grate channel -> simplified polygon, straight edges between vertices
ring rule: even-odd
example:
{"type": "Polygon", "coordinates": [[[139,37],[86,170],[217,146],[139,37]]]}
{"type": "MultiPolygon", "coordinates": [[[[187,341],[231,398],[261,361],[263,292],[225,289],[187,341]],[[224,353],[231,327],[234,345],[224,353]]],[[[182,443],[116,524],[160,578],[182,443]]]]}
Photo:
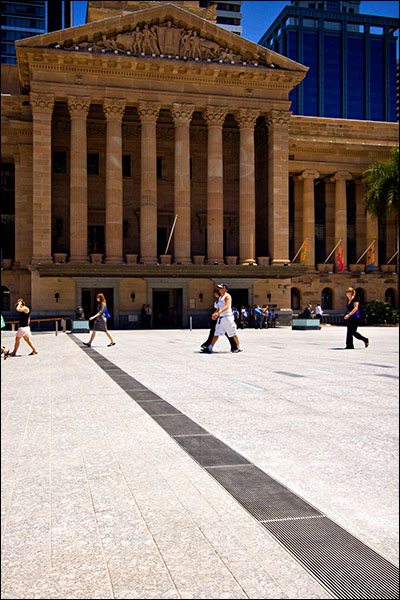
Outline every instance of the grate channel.
{"type": "Polygon", "coordinates": [[[195,436],[175,437],[176,442],[203,467],[222,465],[227,465],[250,464],[248,460],[212,435],[205,436],[195,436]]]}
{"type": "Polygon", "coordinates": [[[329,590],[339,599],[351,599],[364,600],[376,599],[389,600],[399,598],[399,585],[398,568],[325,516],[321,518],[280,522],[262,522],[261,524],[280,542],[329,590]]]}

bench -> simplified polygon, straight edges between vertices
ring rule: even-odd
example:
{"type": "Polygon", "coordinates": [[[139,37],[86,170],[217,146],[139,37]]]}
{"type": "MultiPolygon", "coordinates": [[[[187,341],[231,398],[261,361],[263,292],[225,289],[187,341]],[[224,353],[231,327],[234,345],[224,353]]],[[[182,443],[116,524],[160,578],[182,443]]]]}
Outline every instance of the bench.
{"type": "Polygon", "coordinates": [[[304,319],[296,318],[292,320],[292,330],[320,330],[321,328],[319,319],[304,319]]]}
{"type": "Polygon", "coordinates": [[[72,320],[71,323],[71,333],[88,333],[90,332],[89,325],[89,321],[87,320],[72,320]]]}

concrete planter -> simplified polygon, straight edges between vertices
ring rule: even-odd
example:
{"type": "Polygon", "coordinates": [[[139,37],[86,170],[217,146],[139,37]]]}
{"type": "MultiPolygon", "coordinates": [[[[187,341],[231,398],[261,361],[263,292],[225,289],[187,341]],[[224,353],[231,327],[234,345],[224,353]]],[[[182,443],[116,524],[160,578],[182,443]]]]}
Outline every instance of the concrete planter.
{"type": "Polygon", "coordinates": [[[53,257],[54,261],[54,263],[66,263],[67,261],[67,253],[54,253],[53,257]]]}
{"type": "Polygon", "coordinates": [[[359,263],[357,264],[349,264],[349,270],[352,272],[364,272],[365,270],[365,263],[359,263]]]}
{"type": "Polygon", "coordinates": [[[396,264],[383,264],[385,265],[380,265],[380,270],[383,272],[390,273],[394,273],[396,270],[396,264]]]}
{"type": "Polygon", "coordinates": [[[163,265],[170,265],[171,263],[172,255],[160,255],[160,264],[163,265]]]}
{"type": "Polygon", "coordinates": [[[318,263],[316,266],[318,271],[321,272],[326,273],[333,272],[334,268],[334,264],[332,263],[318,263]]]}
{"type": "Polygon", "coordinates": [[[257,257],[258,265],[261,266],[269,266],[270,262],[270,257],[268,256],[260,256],[262,257],[257,257]]]}
{"type": "Polygon", "coordinates": [[[137,264],[138,254],[126,254],[125,257],[126,263],[129,264],[137,264]]]}
{"type": "Polygon", "coordinates": [[[193,261],[195,265],[204,265],[205,257],[204,255],[194,255],[193,257],[193,261]]]}
{"type": "Polygon", "coordinates": [[[236,265],[237,263],[237,256],[226,256],[225,259],[227,265],[236,265]]]}
{"type": "Polygon", "coordinates": [[[102,263],[103,254],[93,253],[91,255],[90,253],[91,263],[102,263]]]}
{"type": "Polygon", "coordinates": [[[12,268],[13,260],[14,259],[9,258],[5,258],[4,260],[3,258],[2,269],[5,270],[9,270],[12,268]]]}

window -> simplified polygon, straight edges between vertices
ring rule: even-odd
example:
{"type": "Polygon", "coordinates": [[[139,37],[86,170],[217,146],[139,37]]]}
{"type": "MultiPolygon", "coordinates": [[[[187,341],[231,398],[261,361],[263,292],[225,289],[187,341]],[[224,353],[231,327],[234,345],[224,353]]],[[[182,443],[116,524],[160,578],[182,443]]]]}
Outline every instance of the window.
{"type": "Polygon", "coordinates": [[[157,156],[157,179],[161,179],[163,175],[163,162],[162,157],[157,156]]]}
{"type": "Polygon", "coordinates": [[[99,175],[99,154],[88,153],[87,156],[87,174],[90,175],[99,175]]]}
{"type": "Polygon", "coordinates": [[[53,152],[52,155],[52,172],[54,173],[61,174],[65,174],[67,171],[67,163],[66,154],[65,150],[60,152],[53,152]]]}
{"type": "Polygon", "coordinates": [[[131,156],[129,155],[123,155],[122,158],[122,171],[123,177],[130,177],[131,175],[131,156]]]}
{"type": "Polygon", "coordinates": [[[396,303],[395,298],[396,297],[395,290],[392,288],[388,288],[385,292],[385,302],[391,304],[394,309],[396,307],[396,303]]]}
{"type": "Polygon", "coordinates": [[[328,288],[324,288],[321,293],[321,306],[323,310],[332,310],[333,308],[333,296],[332,292],[333,291],[328,288]]]}
{"type": "Polygon", "coordinates": [[[104,238],[104,226],[97,225],[93,226],[89,225],[88,228],[88,253],[91,254],[91,253],[104,254],[105,249],[104,238]]]}
{"type": "Polygon", "coordinates": [[[296,288],[291,288],[291,306],[292,310],[300,310],[300,305],[301,307],[300,300],[300,293],[298,289],[296,288]]]}

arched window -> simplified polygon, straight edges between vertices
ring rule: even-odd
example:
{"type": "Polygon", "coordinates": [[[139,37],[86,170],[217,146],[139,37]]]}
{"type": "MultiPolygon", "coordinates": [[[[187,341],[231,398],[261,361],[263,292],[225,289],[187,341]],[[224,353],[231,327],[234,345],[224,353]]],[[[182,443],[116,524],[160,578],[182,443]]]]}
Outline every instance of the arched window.
{"type": "Polygon", "coordinates": [[[296,288],[291,288],[291,306],[292,310],[299,310],[301,305],[300,304],[300,293],[298,289],[296,288]]]}
{"type": "Polygon", "coordinates": [[[10,311],[10,292],[7,287],[3,286],[1,286],[1,311],[10,311]]]}
{"type": "Polygon", "coordinates": [[[385,302],[391,304],[393,308],[396,308],[396,297],[395,290],[392,288],[388,288],[385,292],[385,302]]]}
{"type": "Polygon", "coordinates": [[[321,306],[323,310],[329,310],[333,309],[333,297],[332,290],[328,288],[324,288],[321,293],[321,306]]]}
{"type": "Polygon", "coordinates": [[[365,293],[363,289],[361,288],[356,288],[356,299],[362,304],[364,304],[366,300],[365,293]]]}

